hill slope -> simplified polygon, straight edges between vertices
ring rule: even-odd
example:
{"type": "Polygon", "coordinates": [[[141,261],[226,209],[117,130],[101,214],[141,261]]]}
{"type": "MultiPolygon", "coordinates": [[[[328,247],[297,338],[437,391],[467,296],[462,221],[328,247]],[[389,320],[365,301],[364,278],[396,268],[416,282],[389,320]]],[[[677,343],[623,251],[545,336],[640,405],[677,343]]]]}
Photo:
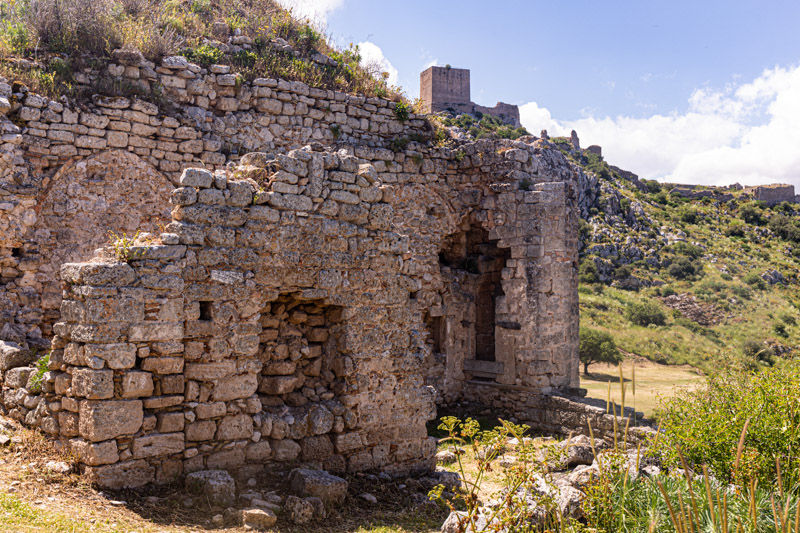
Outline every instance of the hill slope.
{"type": "Polygon", "coordinates": [[[792,348],[800,339],[798,300],[800,296],[800,224],[797,219],[797,204],[784,203],[771,207],[753,200],[747,192],[734,189],[677,187],[646,180],[607,164],[597,155],[577,150],[565,138],[554,138],[550,143],[584,171],[581,181],[581,229],[580,296],[582,325],[611,332],[620,348],[655,361],[691,365],[708,370],[723,360],[735,360],[748,366],[773,364],[778,357],[791,357],[792,348]]]}

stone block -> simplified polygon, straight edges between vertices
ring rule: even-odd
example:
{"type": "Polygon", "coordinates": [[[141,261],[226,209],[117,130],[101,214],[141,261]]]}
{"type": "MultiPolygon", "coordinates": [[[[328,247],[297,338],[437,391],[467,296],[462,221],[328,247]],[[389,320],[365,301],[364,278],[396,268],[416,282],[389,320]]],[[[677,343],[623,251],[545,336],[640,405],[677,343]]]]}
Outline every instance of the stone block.
{"type": "Polygon", "coordinates": [[[223,402],[216,402],[212,403],[199,403],[195,409],[195,413],[198,419],[206,419],[219,417],[226,415],[226,404],[223,402]]]}
{"type": "Polygon", "coordinates": [[[241,415],[227,416],[220,421],[215,437],[217,441],[225,441],[247,439],[253,436],[253,421],[251,416],[242,413],[241,415]]]}
{"type": "Polygon", "coordinates": [[[119,455],[116,441],[112,440],[96,443],[92,443],[82,439],[72,439],[69,441],[72,452],[81,463],[91,466],[97,466],[109,464],[113,464],[119,461],[119,455]]]}
{"type": "Polygon", "coordinates": [[[259,442],[248,444],[245,451],[246,455],[246,460],[249,462],[261,463],[266,462],[272,457],[272,450],[268,441],[264,440],[259,442]]]}
{"type": "Polygon", "coordinates": [[[252,508],[250,509],[245,509],[241,511],[241,525],[248,529],[265,530],[273,527],[277,522],[277,516],[271,509],[252,508]]]}
{"type": "Polygon", "coordinates": [[[343,503],[347,495],[348,484],[346,480],[323,471],[317,470],[299,469],[295,469],[291,471],[289,478],[290,487],[293,492],[301,496],[311,496],[320,498],[325,504],[334,505],[339,505],[343,503]]]}
{"type": "Polygon", "coordinates": [[[28,382],[29,378],[36,370],[32,367],[19,367],[8,370],[5,374],[4,384],[6,388],[15,389],[24,388],[28,382]]]}
{"type": "Polygon", "coordinates": [[[184,170],[180,178],[180,186],[187,187],[208,188],[212,187],[214,180],[213,173],[205,169],[193,168],[189,168],[184,170]]]}
{"type": "Polygon", "coordinates": [[[157,428],[160,433],[182,432],[185,425],[185,415],[181,412],[174,412],[170,413],[159,413],[157,416],[158,421],[157,428]]]}
{"type": "Polygon", "coordinates": [[[148,372],[134,371],[124,372],[122,380],[122,397],[127,398],[148,397],[152,395],[154,391],[154,385],[152,375],[148,372]]]}
{"type": "Polygon", "coordinates": [[[187,441],[207,441],[213,439],[217,429],[217,424],[213,421],[207,420],[205,421],[199,421],[188,424],[185,427],[185,435],[187,441]]]}
{"type": "Polygon", "coordinates": [[[276,440],[271,442],[271,447],[274,453],[274,460],[277,462],[290,462],[295,460],[301,452],[301,446],[294,441],[289,439],[283,439],[281,440],[276,440]]]}
{"type": "Polygon", "coordinates": [[[28,350],[13,342],[8,342],[0,340],[0,370],[5,371],[17,367],[25,366],[33,362],[35,356],[28,350]]]}
{"type": "Polygon", "coordinates": [[[223,507],[228,507],[234,504],[236,496],[235,483],[232,477],[226,472],[222,470],[207,470],[205,471],[193,472],[187,475],[185,481],[185,489],[191,494],[201,496],[205,499],[212,505],[223,507]]]}
{"type": "Polygon", "coordinates": [[[113,370],[96,370],[80,368],[73,371],[71,388],[73,396],[82,397],[92,400],[100,400],[113,398],[114,394],[113,374],[113,370]]]}
{"type": "Polygon", "coordinates": [[[98,442],[121,436],[133,435],[141,428],[143,419],[143,411],[142,402],[137,400],[109,401],[94,401],[86,400],[81,402],[79,414],[80,418],[79,425],[80,435],[89,441],[98,442]]]}
{"type": "Polygon", "coordinates": [[[147,463],[145,460],[136,460],[97,467],[87,466],[84,474],[88,480],[102,488],[115,490],[129,488],[138,488],[153,482],[155,479],[155,468],[147,463]]]}
{"type": "Polygon", "coordinates": [[[262,393],[275,395],[286,394],[294,391],[298,385],[298,379],[293,376],[266,376],[262,378],[261,383],[258,388],[258,391],[262,393]]]}
{"type": "Polygon", "coordinates": [[[327,435],[322,435],[318,436],[308,437],[301,440],[301,459],[308,462],[317,461],[323,461],[329,457],[334,453],[333,445],[330,439],[327,435]]]}
{"type": "Polygon", "coordinates": [[[183,372],[184,362],[183,357],[149,357],[143,361],[141,365],[142,370],[156,374],[179,374],[183,372]]]}
{"type": "Polygon", "coordinates": [[[114,370],[134,368],[137,350],[135,345],[126,343],[116,343],[114,344],[88,344],[84,346],[85,350],[85,357],[90,358],[96,357],[104,361],[109,368],[114,370]]]}
{"type": "Polygon", "coordinates": [[[212,394],[212,400],[217,401],[229,401],[239,399],[247,398],[255,394],[258,388],[257,376],[254,374],[240,374],[228,378],[222,379],[216,382],[212,394]]]}
{"type": "Polygon", "coordinates": [[[170,433],[162,434],[150,435],[134,439],[132,449],[134,458],[139,459],[141,458],[154,457],[179,453],[185,449],[184,436],[182,433],[170,433]]]}

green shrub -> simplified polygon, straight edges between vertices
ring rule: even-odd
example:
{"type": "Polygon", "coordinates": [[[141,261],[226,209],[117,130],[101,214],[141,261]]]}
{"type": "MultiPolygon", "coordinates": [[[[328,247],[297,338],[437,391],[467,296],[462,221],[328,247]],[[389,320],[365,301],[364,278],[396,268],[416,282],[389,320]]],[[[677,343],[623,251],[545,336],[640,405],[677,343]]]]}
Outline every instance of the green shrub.
{"type": "Polygon", "coordinates": [[[222,59],[224,54],[220,49],[207,44],[203,44],[195,48],[190,48],[183,51],[183,54],[188,60],[206,68],[213,64],[219,63],[222,59]]]}
{"type": "Polygon", "coordinates": [[[775,334],[781,337],[786,338],[790,335],[789,334],[786,328],[786,324],[780,322],[773,324],[773,330],[775,334]]]}
{"type": "Polygon", "coordinates": [[[773,349],[761,341],[751,339],[744,342],[742,348],[742,353],[746,358],[754,363],[765,363],[772,365],[774,354],[773,349]]]}
{"type": "Polygon", "coordinates": [[[703,270],[702,262],[697,261],[693,261],[686,257],[679,257],[672,261],[672,262],[667,269],[667,273],[674,278],[678,280],[693,279],[702,274],[703,270]]]}
{"type": "Polygon", "coordinates": [[[623,280],[628,278],[633,274],[633,269],[631,265],[625,264],[626,265],[621,265],[615,269],[614,274],[615,278],[619,280],[623,280]]]}
{"type": "Polygon", "coordinates": [[[754,272],[751,272],[744,277],[743,280],[746,284],[758,290],[767,290],[767,284],[765,280],[761,276],[754,272]]]}
{"type": "Polygon", "coordinates": [[[762,225],[766,222],[763,216],[763,212],[759,203],[755,202],[749,202],[740,206],[738,212],[741,219],[747,224],[762,225]]]}
{"type": "Polygon", "coordinates": [[[395,116],[398,121],[403,122],[409,120],[410,113],[408,104],[404,102],[397,102],[395,105],[394,112],[395,116]]]}
{"type": "Polygon", "coordinates": [[[668,248],[669,251],[677,255],[681,255],[693,259],[701,258],[705,253],[702,247],[679,241],[675,243],[668,248]]]}
{"type": "Polygon", "coordinates": [[[613,338],[609,333],[585,327],[580,327],[579,334],[579,354],[581,363],[584,365],[584,373],[588,376],[588,368],[590,364],[598,362],[617,365],[623,360],[623,356],[618,349],[613,338]]]}
{"type": "Polygon", "coordinates": [[[738,370],[724,370],[709,377],[705,385],[692,391],[683,391],[665,401],[659,415],[663,432],[655,445],[669,467],[681,465],[676,449],[681,449],[691,468],[697,469],[707,464],[713,475],[726,482],[745,482],[757,475],[761,483],[769,483],[775,479],[776,460],[780,460],[784,483],[797,484],[800,465],[800,404],[800,369],[794,362],[779,367],[768,368],[756,373],[749,373],[738,370]],[[746,423],[747,425],[737,471],[737,448],[746,423]]]}
{"type": "Polygon", "coordinates": [[[691,224],[695,224],[698,218],[696,210],[688,208],[681,208],[678,213],[679,220],[685,223],[691,224]]]}
{"type": "Polygon", "coordinates": [[[588,283],[590,284],[599,282],[599,276],[595,262],[590,258],[586,258],[581,261],[579,268],[579,281],[582,283],[588,283]]]}
{"type": "Polygon", "coordinates": [[[652,301],[646,300],[641,302],[635,302],[629,305],[626,312],[626,318],[635,325],[644,326],[654,325],[661,326],[666,324],[666,314],[662,308],[656,303],[652,301]]]}
{"type": "Polygon", "coordinates": [[[797,325],[797,320],[794,315],[792,315],[786,312],[783,312],[779,314],[779,318],[780,320],[788,325],[793,326],[797,325]]]}
{"type": "Polygon", "coordinates": [[[725,235],[731,237],[745,237],[745,227],[741,222],[737,221],[733,221],[725,230],[725,235]]]}
{"type": "Polygon", "coordinates": [[[661,293],[660,293],[662,297],[666,297],[671,296],[677,294],[675,290],[671,287],[664,287],[661,291],[661,293]]]}

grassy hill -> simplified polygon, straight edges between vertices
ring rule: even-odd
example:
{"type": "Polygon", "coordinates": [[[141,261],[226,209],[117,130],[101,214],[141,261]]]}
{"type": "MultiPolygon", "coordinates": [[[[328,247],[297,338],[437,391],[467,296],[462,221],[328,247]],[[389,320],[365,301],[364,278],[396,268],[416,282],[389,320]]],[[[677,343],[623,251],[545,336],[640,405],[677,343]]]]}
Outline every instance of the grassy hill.
{"type": "Polygon", "coordinates": [[[596,180],[596,185],[586,184],[583,194],[581,229],[580,290],[581,325],[610,332],[621,349],[657,362],[691,365],[707,371],[721,364],[739,363],[749,367],[768,366],[794,356],[793,349],[800,340],[798,303],[800,299],[800,223],[797,218],[797,204],[786,203],[770,207],[737,190],[713,188],[693,190],[708,197],[685,198],[672,185],[643,180],[610,166],[595,154],[579,153],[563,137],[551,143],[596,180]]]}

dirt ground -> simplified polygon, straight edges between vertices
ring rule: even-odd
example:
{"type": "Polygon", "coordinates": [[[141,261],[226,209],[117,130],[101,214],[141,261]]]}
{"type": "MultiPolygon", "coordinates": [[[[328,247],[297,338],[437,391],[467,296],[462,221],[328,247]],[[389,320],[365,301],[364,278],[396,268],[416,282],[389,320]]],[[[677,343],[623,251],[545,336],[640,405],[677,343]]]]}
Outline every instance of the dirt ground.
{"type": "MultiPolygon", "coordinates": [[[[11,441],[0,446],[0,532],[90,532],[107,533],[126,532],[153,533],[157,532],[182,533],[213,531],[231,533],[248,531],[241,527],[230,525],[214,525],[213,516],[225,514],[223,509],[212,507],[198,497],[189,495],[179,486],[154,487],[141,490],[105,492],[92,488],[73,470],[66,474],[53,471],[45,465],[51,460],[73,464],[70,457],[61,455],[38,433],[11,425],[5,420],[0,423],[1,434],[11,437],[11,441]]],[[[341,508],[328,509],[329,515],[325,521],[297,527],[282,518],[272,531],[283,533],[319,532],[398,533],[428,533],[438,531],[449,512],[432,503],[420,504],[413,496],[421,490],[411,482],[402,490],[403,480],[387,482],[362,476],[350,476],[350,496],[341,508]],[[369,503],[357,496],[368,492],[377,498],[378,504],[369,503]]],[[[280,486],[280,481],[274,474],[259,480],[255,490],[266,492],[280,486]]]]}

